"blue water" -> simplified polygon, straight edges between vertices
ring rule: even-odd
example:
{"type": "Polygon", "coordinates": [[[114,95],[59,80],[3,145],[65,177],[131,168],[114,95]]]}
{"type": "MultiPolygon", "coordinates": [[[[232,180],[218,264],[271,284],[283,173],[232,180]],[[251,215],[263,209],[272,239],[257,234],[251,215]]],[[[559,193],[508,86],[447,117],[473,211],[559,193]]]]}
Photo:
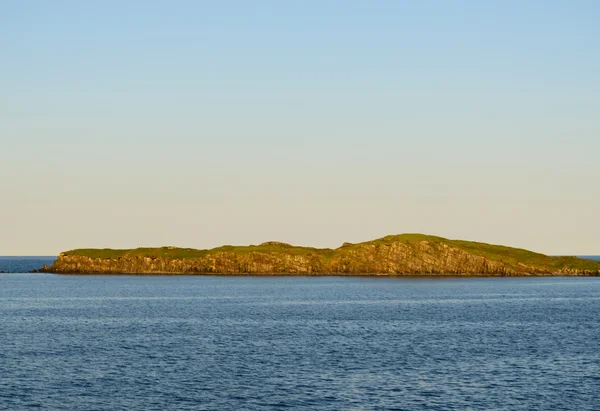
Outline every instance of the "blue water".
{"type": "Polygon", "coordinates": [[[64,276],[41,274],[0,274],[0,409],[89,410],[274,410],[289,408],[302,410],[473,409],[525,410],[544,409],[598,410],[600,406],[600,277],[519,278],[411,279],[333,277],[256,277],[64,276]]]}
{"type": "Polygon", "coordinates": [[[57,257],[42,256],[40,257],[8,257],[0,256],[0,272],[17,273],[26,273],[36,269],[42,268],[44,264],[51,265],[57,257]]]}

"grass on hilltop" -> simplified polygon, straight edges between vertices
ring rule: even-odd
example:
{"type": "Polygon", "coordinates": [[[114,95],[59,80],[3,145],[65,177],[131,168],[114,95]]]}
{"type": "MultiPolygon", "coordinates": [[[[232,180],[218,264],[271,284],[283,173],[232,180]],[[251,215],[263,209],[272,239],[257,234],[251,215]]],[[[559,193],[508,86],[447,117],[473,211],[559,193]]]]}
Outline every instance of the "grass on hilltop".
{"type": "Polygon", "coordinates": [[[392,242],[417,243],[423,241],[442,244],[461,249],[471,254],[481,256],[493,261],[498,261],[514,267],[519,263],[534,267],[540,267],[548,269],[578,269],[594,271],[600,269],[600,263],[575,257],[553,257],[523,249],[483,243],[458,240],[452,240],[440,237],[421,234],[402,234],[387,236],[376,240],[355,244],[347,244],[337,249],[324,249],[294,246],[285,243],[269,242],[258,245],[242,246],[225,245],[217,248],[202,250],[187,248],[166,247],[154,248],[120,249],[78,249],[65,252],[66,255],[79,256],[84,256],[92,258],[105,258],[134,257],[138,256],[155,258],[188,259],[204,258],[209,254],[225,253],[245,254],[254,252],[271,254],[308,255],[318,256],[328,259],[337,254],[359,249],[370,244],[381,246],[392,242]]]}
{"type": "Polygon", "coordinates": [[[534,267],[545,267],[551,269],[561,269],[566,268],[570,269],[597,270],[600,268],[600,263],[571,256],[555,257],[549,256],[524,249],[510,247],[498,245],[460,240],[452,240],[440,237],[421,234],[401,234],[399,235],[392,235],[373,241],[377,243],[391,242],[396,241],[410,243],[424,241],[437,242],[461,249],[475,255],[482,256],[493,261],[499,261],[515,267],[519,263],[534,267]]]}
{"type": "Polygon", "coordinates": [[[267,253],[282,253],[294,255],[320,255],[324,257],[329,257],[334,254],[334,250],[292,246],[281,243],[277,244],[270,244],[260,245],[240,246],[226,245],[211,249],[202,250],[187,248],[164,247],[156,248],[114,249],[79,249],[68,251],[62,254],[74,256],[85,256],[91,258],[105,258],[136,257],[136,256],[149,257],[179,259],[187,259],[202,258],[208,255],[226,252],[226,253],[245,254],[254,252],[267,253]]]}

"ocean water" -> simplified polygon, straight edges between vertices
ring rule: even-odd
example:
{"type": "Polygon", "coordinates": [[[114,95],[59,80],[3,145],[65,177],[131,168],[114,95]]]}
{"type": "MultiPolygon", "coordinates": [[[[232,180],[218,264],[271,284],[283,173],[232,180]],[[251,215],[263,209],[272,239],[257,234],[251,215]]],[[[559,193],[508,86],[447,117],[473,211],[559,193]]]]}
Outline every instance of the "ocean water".
{"type": "Polygon", "coordinates": [[[600,278],[423,278],[144,276],[63,276],[43,274],[1,274],[0,279],[0,409],[87,410],[392,410],[486,410],[598,410],[600,406],[600,278]]]}
{"type": "Polygon", "coordinates": [[[51,265],[57,257],[44,256],[34,257],[8,257],[0,256],[0,273],[8,272],[9,273],[27,273],[33,270],[42,268],[44,264],[51,265]]]}

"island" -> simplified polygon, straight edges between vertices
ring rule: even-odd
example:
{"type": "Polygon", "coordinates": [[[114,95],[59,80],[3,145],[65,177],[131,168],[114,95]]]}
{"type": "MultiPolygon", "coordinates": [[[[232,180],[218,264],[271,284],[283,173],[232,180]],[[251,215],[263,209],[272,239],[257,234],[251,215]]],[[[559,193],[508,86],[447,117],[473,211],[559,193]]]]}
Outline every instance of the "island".
{"type": "Polygon", "coordinates": [[[321,276],[326,275],[403,276],[594,276],[600,275],[600,262],[570,256],[556,257],[521,249],[483,243],[449,239],[421,234],[402,234],[387,236],[376,240],[358,243],[345,243],[337,249],[303,247],[277,242],[266,242],[259,245],[239,246],[228,245],[206,250],[172,247],[125,249],[77,249],[61,253],[51,266],[43,266],[42,272],[66,274],[180,274],[193,275],[298,275],[321,276]]]}

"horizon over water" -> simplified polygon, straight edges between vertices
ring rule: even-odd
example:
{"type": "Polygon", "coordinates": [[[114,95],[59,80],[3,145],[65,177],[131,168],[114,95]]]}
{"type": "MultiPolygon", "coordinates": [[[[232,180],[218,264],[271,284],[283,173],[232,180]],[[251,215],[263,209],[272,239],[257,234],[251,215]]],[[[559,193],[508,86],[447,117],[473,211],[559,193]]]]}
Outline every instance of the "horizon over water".
{"type": "Polygon", "coordinates": [[[600,337],[600,279],[595,277],[440,278],[164,276],[115,276],[31,274],[0,274],[0,334],[2,338],[0,385],[0,407],[85,410],[272,409],[291,407],[302,410],[375,409],[564,409],[595,410],[600,402],[600,351],[596,348],[600,337]]]}
{"type": "Polygon", "coordinates": [[[600,190],[592,189],[600,173],[600,124],[598,120],[600,1],[281,1],[103,1],[33,2],[10,0],[0,3],[2,54],[0,106],[3,139],[0,157],[1,228],[0,243],[0,410],[147,411],[210,410],[260,411],[455,410],[600,410],[600,220],[596,219],[600,190]]]}
{"type": "Polygon", "coordinates": [[[0,273],[4,272],[11,273],[27,273],[33,270],[42,268],[44,264],[51,265],[57,257],[55,256],[0,256],[0,273]]]}

